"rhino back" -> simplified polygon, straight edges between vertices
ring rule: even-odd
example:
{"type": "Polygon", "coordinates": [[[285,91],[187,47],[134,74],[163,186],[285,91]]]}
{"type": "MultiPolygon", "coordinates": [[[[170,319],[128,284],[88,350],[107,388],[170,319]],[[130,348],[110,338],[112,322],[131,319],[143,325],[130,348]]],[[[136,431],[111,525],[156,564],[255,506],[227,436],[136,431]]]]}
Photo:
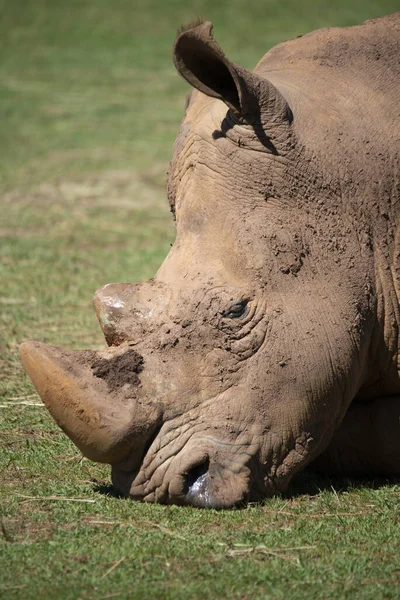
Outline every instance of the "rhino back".
{"type": "MultiPolygon", "coordinates": [[[[293,194],[315,204],[323,199],[331,208],[349,216],[350,221],[367,234],[370,230],[373,242],[387,260],[391,261],[390,256],[397,256],[398,238],[397,226],[400,215],[400,12],[383,18],[371,20],[359,26],[323,29],[281,44],[267,53],[254,70],[266,77],[278,88],[289,103],[294,115],[293,125],[301,157],[300,165],[293,177],[292,184],[293,194]]],[[[400,272],[400,265],[394,264],[394,271],[400,272]]]]}
{"type": "Polygon", "coordinates": [[[341,180],[351,178],[354,186],[362,186],[363,180],[369,187],[376,182],[382,183],[386,176],[392,183],[399,164],[400,122],[400,12],[383,18],[368,21],[361,26],[323,29],[279,45],[266,54],[254,70],[275,84],[288,101],[294,114],[294,125],[298,141],[317,164],[328,180],[336,175],[341,180]]]}
{"type": "Polygon", "coordinates": [[[378,129],[391,130],[394,123],[398,126],[400,86],[400,12],[385,17],[368,21],[361,26],[322,29],[286,42],[277,46],[268,52],[256,66],[255,70],[277,84],[290,101],[292,109],[309,123],[315,122],[317,117],[323,116],[330,125],[339,124],[339,120],[351,129],[352,116],[364,117],[365,122],[371,114],[378,129]],[[378,120],[382,117],[388,118],[384,124],[378,120]]]}

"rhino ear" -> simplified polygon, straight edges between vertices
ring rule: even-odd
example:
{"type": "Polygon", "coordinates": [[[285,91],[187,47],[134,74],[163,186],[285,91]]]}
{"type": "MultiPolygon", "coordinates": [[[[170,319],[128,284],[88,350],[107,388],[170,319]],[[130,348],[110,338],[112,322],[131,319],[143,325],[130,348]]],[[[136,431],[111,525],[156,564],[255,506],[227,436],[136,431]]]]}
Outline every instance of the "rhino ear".
{"type": "Polygon", "coordinates": [[[225,55],[212,36],[213,23],[206,21],[187,28],[179,32],[173,50],[173,59],[178,72],[194,87],[206,95],[222,100],[234,113],[244,119],[249,120],[260,112],[262,101],[264,117],[276,120],[280,116],[286,120],[290,119],[291,111],[286,101],[277,89],[266,79],[248,71],[230,61],[225,55]]]}

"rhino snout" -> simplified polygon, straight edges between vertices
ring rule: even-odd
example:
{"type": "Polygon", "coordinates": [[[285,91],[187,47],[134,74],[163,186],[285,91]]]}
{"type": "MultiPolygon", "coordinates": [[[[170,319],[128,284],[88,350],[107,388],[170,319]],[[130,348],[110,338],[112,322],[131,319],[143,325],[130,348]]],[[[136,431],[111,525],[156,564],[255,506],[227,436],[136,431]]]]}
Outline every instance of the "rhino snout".
{"type": "Polygon", "coordinates": [[[112,470],[112,481],[115,488],[124,495],[149,502],[157,501],[163,504],[189,505],[200,508],[229,509],[235,508],[246,504],[250,497],[250,469],[245,465],[237,463],[236,468],[232,468],[232,462],[223,458],[214,457],[206,451],[201,452],[202,456],[197,456],[192,447],[181,453],[177,453],[171,464],[166,466],[164,475],[161,473],[165,470],[160,462],[157,468],[151,467],[148,457],[144,459],[145,467],[134,471],[122,463],[113,465],[112,470]]]}

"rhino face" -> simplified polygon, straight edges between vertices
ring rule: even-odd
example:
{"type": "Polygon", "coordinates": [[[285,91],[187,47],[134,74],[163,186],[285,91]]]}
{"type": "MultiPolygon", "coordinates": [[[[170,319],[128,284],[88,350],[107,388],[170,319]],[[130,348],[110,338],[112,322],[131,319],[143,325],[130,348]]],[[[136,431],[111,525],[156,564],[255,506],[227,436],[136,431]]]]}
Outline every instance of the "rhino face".
{"type": "Polygon", "coordinates": [[[314,263],[313,226],[308,229],[290,199],[290,181],[285,181],[286,165],[296,158],[293,148],[292,114],[284,98],[270,82],[230,63],[212,38],[210,24],[203,24],[181,34],[175,47],[174,61],[182,74],[203,93],[193,91],[177,141],[169,176],[169,198],[177,223],[177,240],[154,279],[141,284],[109,284],[97,291],[94,302],[97,315],[110,348],[103,352],[67,352],[58,348],[28,342],[20,349],[25,366],[51,414],[82,452],[91,459],[112,464],[112,482],[123,493],[142,500],[220,508],[230,507],[284,490],[292,476],[327,446],[359,384],[361,335],[349,326],[364,310],[355,301],[351,282],[337,294],[341,276],[318,271],[314,263]]]}

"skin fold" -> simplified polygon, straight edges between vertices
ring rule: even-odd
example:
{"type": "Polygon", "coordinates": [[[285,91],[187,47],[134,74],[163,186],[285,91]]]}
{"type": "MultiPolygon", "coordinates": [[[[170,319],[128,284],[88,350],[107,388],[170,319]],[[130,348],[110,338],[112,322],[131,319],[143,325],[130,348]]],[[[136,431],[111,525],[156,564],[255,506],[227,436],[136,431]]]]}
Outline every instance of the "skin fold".
{"type": "Polygon", "coordinates": [[[100,352],[73,352],[29,341],[21,346],[21,355],[26,369],[51,414],[76,445],[91,459],[111,464],[113,485],[125,494],[141,500],[227,509],[285,491],[293,475],[310,463],[323,473],[400,474],[400,382],[398,370],[399,282],[400,119],[400,17],[399,13],[355,27],[324,29],[281,44],[266,54],[252,73],[231,62],[212,37],[212,23],[202,22],[181,30],[172,51],[175,67],[193,87],[175,144],[168,177],[168,197],[176,224],[176,242],[153,280],[137,284],[109,284],[97,291],[93,304],[110,349],[100,352]]]}

